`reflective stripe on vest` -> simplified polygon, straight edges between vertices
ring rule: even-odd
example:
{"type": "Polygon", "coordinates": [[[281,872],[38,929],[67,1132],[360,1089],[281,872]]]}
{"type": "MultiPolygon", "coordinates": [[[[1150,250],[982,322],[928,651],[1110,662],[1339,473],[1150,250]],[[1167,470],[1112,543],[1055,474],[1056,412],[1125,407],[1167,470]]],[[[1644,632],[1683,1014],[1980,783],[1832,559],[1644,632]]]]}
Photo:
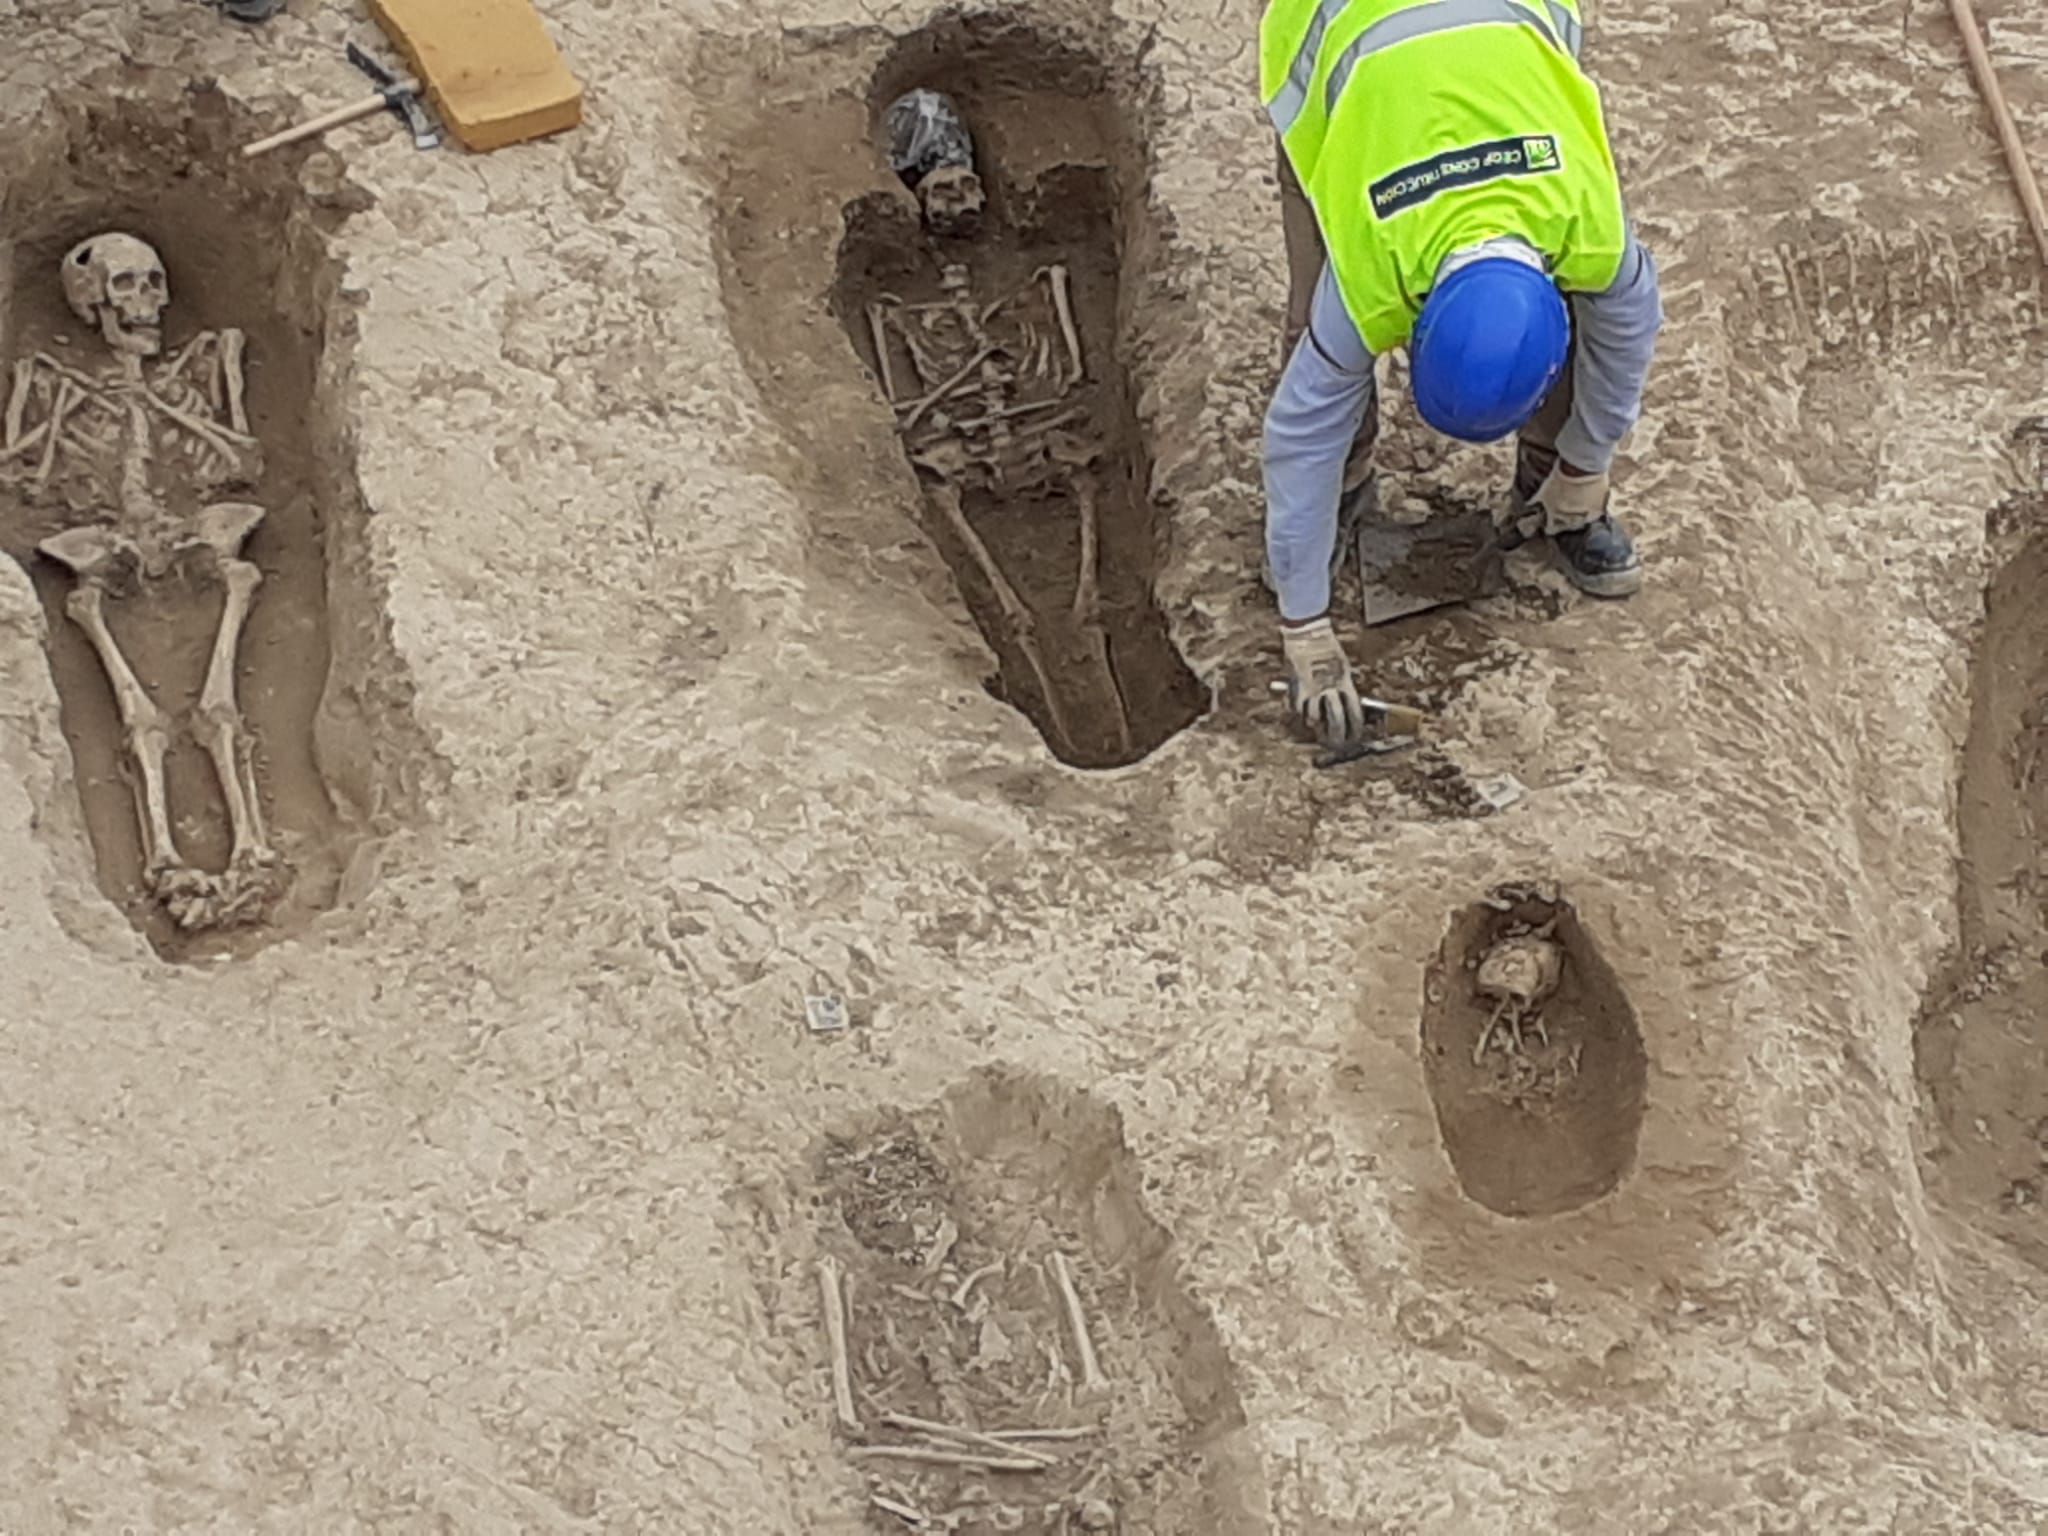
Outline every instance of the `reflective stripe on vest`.
{"type": "MultiPolygon", "coordinates": [[[[1528,25],[1576,60],[1582,48],[1583,28],[1569,9],[1557,0],[1539,0],[1548,15],[1548,23],[1535,9],[1536,0],[1525,5],[1513,0],[1426,0],[1375,21],[1345,48],[1331,69],[1325,89],[1325,111],[1331,113],[1358,60],[1381,49],[1433,33],[1481,25],[1528,25]]],[[[1324,37],[1351,0],[1321,0],[1278,92],[1266,108],[1277,131],[1283,138],[1293,127],[1308,99],[1324,37]]]]}

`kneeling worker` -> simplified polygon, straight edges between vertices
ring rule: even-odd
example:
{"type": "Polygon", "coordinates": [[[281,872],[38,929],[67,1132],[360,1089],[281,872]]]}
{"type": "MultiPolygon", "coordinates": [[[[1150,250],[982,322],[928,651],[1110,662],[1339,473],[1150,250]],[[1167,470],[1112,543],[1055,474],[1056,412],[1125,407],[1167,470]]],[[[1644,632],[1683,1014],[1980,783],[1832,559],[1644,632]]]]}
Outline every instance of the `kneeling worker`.
{"type": "Polygon", "coordinates": [[[1582,28],[1572,0],[1271,0],[1261,25],[1261,94],[1280,138],[1282,198],[1290,273],[1287,362],[1267,415],[1264,436],[1267,542],[1294,710],[1327,743],[1351,742],[1364,732],[1360,699],[1329,617],[1340,499],[1362,476],[1345,470],[1355,442],[1368,453],[1378,423],[1372,357],[1406,344],[1415,404],[1427,424],[1453,438],[1480,443],[1519,433],[1510,515],[1520,536],[1546,535],[1568,578],[1588,594],[1624,598],[1641,582],[1635,546],[1609,509],[1609,463],[1636,418],[1661,318],[1655,263],[1628,227],[1597,88],[1577,63],[1582,28]]]}

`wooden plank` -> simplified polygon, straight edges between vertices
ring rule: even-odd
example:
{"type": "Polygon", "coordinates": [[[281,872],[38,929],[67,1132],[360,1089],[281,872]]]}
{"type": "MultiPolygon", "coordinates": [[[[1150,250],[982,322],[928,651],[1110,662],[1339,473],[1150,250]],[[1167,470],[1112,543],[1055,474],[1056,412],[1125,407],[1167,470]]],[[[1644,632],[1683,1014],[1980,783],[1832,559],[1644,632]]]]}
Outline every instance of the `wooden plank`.
{"type": "Polygon", "coordinates": [[[564,63],[529,0],[370,0],[372,12],[418,79],[449,132],[467,149],[483,152],[561,131],[581,123],[583,89],[564,63]]]}

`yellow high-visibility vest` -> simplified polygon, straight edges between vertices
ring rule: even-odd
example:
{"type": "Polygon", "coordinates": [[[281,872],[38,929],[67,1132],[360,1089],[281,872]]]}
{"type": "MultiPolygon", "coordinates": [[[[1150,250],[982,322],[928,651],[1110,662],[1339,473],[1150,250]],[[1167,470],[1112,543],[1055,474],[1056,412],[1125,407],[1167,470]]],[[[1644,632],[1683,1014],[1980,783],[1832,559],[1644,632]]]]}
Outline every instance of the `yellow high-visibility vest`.
{"type": "Polygon", "coordinates": [[[1575,0],[1272,0],[1261,22],[1261,96],[1313,209],[1344,304],[1367,346],[1377,354],[1406,343],[1442,262],[1450,253],[1498,235],[1520,236],[1545,257],[1553,280],[1565,291],[1599,291],[1613,283],[1629,237],[1597,87],[1576,63],[1583,29],[1575,0]]]}

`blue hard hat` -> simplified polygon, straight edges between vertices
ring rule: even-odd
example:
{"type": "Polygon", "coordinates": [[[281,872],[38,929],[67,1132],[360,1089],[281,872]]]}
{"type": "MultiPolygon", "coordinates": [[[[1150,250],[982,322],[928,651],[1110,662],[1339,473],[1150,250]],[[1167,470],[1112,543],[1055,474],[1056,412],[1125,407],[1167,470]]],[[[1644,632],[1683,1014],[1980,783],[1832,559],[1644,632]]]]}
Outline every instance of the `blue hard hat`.
{"type": "Polygon", "coordinates": [[[1570,342],[1570,317],[1563,297],[1546,273],[1509,257],[1484,257],[1456,270],[1433,289],[1424,303],[1410,343],[1412,392],[1421,416],[1436,430],[1463,441],[1491,442],[1520,427],[1533,415],[1563,370],[1570,342]]]}

